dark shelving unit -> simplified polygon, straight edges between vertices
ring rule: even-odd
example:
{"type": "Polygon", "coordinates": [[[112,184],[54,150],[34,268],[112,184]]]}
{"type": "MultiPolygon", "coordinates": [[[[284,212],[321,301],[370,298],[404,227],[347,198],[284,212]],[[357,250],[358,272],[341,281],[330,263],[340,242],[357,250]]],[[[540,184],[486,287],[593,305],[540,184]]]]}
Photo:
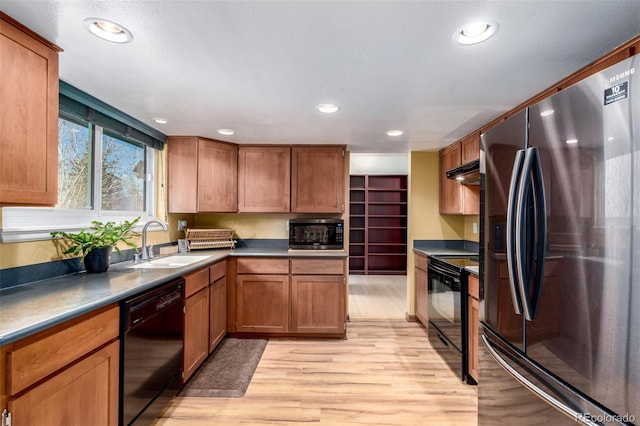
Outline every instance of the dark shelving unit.
{"type": "Polygon", "coordinates": [[[395,274],[406,274],[407,248],[407,175],[350,175],[350,213],[349,270],[350,274],[384,275],[395,274]]]}

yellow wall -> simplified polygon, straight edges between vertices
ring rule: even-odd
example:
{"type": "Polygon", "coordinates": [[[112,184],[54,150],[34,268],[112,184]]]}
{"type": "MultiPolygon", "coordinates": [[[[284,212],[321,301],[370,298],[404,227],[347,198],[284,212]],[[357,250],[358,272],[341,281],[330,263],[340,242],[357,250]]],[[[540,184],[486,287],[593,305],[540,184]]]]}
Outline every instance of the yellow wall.
{"type": "Polygon", "coordinates": [[[284,239],[288,238],[288,232],[286,228],[286,224],[287,220],[297,216],[292,214],[244,214],[199,214],[195,216],[195,225],[189,224],[190,227],[197,228],[230,228],[235,229],[235,238],[250,239],[258,238],[265,239],[284,239]]]}
{"type": "Polygon", "coordinates": [[[414,315],[414,262],[413,249],[414,240],[457,240],[464,239],[465,231],[465,216],[439,215],[439,152],[413,151],[410,155],[408,196],[408,258],[407,265],[408,285],[407,294],[408,314],[414,315]]]}
{"type": "Polygon", "coordinates": [[[479,231],[480,227],[479,222],[479,214],[474,216],[464,216],[464,235],[463,239],[468,241],[479,242],[479,231]],[[477,226],[477,232],[473,234],[473,226],[474,222],[477,226]]]}

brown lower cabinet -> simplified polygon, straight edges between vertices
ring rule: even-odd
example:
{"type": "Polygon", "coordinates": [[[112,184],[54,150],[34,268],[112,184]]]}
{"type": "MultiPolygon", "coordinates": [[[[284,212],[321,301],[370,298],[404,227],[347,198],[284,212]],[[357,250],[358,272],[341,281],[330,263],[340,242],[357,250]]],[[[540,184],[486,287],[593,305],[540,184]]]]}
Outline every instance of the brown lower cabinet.
{"type": "Polygon", "coordinates": [[[119,339],[119,307],[111,306],[2,347],[0,351],[0,411],[7,410],[14,425],[43,425],[47,424],[82,425],[118,425],[119,339]]]}
{"type": "Polygon", "coordinates": [[[338,259],[316,258],[258,258],[253,257],[232,259],[236,271],[235,288],[229,295],[229,320],[235,333],[278,335],[320,335],[332,337],[344,337],[346,333],[346,290],[345,279],[346,261],[343,257],[338,259]]]}
{"type": "Polygon", "coordinates": [[[187,381],[226,335],[226,261],[222,261],[215,264],[185,275],[184,332],[183,377],[183,383],[187,381]]]}
{"type": "Polygon", "coordinates": [[[241,332],[274,333],[285,333],[289,331],[288,319],[289,315],[289,277],[285,275],[268,275],[239,275],[236,282],[237,294],[236,331],[241,332]]]}
{"type": "Polygon", "coordinates": [[[307,275],[291,276],[291,331],[295,333],[343,333],[345,329],[345,284],[343,276],[331,275],[321,276],[307,275]]]}
{"type": "Polygon", "coordinates": [[[213,351],[226,335],[227,329],[226,325],[227,309],[226,261],[222,261],[213,265],[209,268],[210,272],[209,299],[210,304],[209,315],[209,354],[213,351]]]}
{"type": "Polygon", "coordinates": [[[474,275],[469,275],[468,280],[468,364],[468,374],[477,384],[478,378],[478,373],[479,359],[478,355],[479,335],[479,278],[474,275]]]}
{"type": "Polygon", "coordinates": [[[427,262],[427,257],[416,253],[414,258],[415,260],[414,276],[415,294],[415,314],[417,319],[425,326],[427,326],[428,318],[428,285],[427,262]]]}

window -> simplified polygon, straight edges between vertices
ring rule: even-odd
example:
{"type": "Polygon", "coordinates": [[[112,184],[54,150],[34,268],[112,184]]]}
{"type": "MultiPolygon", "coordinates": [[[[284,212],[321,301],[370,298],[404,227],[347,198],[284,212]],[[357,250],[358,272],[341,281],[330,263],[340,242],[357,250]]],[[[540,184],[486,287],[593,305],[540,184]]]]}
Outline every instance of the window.
{"type": "Polygon", "coordinates": [[[79,123],[59,118],[58,130],[58,208],[73,209],[93,209],[92,190],[93,164],[92,126],[88,123],[79,123]]]}
{"type": "Polygon", "coordinates": [[[58,123],[58,201],[55,208],[31,207],[6,207],[2,209],[2,241],[6,243],[13,242],[50,239],[49,232],[56,230],[77,230],[90,227],[93,220],[120,222],[142,216],[141,225],[154,218],[155,206],[155,169],[157,148],[162,149],[164,136],[132,118],[61,82],[60,115],[58,123]],[[63,95],[63,88],[70,96],[63,95]]]}
{"type": "Polygon", "coordinates": [[[123,212],[139,212],[143,214],[147,209],[146,197],[148,192],[146,179],[147,173],[152,167],[147,162],[147,150],[153,150],[141,145],[128,142],[104,129],[91,123],[61,118],[59,119],[58,156],[58,198],[57,209],[72,209],[123,212]]]}

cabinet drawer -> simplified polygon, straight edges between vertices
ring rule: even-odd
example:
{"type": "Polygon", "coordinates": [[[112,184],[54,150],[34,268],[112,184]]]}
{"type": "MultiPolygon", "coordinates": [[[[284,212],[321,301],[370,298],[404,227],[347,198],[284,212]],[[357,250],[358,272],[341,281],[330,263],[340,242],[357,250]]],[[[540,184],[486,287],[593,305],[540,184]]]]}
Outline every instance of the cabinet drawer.
{"type": "Polygon", "coordinates": [[[289,260],[286,258],[256,258],[252,257],[250,258],[241,258],[237,259],[237,274],[289,274],[289,260]]]}
{"type": "Polygon", "coordinates": [[[209,285],[209,268],[205,268],[200,270],[193,272],[184,276],[185,282],[185,298],[187,298],[201,290],[209,285]]]}
{"type": "Polygon", "coordinates": [[[468,295],[474,298],[479,299],[479,278],[474,275],[469,275],[468,278],[468,295]]]}
{"type": "Polygon", "coordinates": [[[226,261],[222,261],[210,266],[209,271],[210,271],[209,276],[209,282],[212,283],[216,282],[218,280],[226,275],[226,261]]]}
{"type": "Polygon", "coordinates": [[[414,258],[415,266],[415,267],[424,271],[427,271],[427,257],[425,256],[416,254],[414,258]]]}
{"type": "Polygon", "coordinates": [[[7,378],[9,395],[13,395],[62,368],[101,346],[118,337],[119,329],[119,307],[112,308],[79,321],[72,321],[59,327],[57,331],[42,337],[36,336],[27,338],[24,347],[20,342],[16,342],[16,348],[7,352],[7,378]]]}
{"type": "Polygon", "coordinates": [[[291,274],[320,275],[344,275],[345,271],[345,263],[343,259],[291,259],[291,274]]]}

